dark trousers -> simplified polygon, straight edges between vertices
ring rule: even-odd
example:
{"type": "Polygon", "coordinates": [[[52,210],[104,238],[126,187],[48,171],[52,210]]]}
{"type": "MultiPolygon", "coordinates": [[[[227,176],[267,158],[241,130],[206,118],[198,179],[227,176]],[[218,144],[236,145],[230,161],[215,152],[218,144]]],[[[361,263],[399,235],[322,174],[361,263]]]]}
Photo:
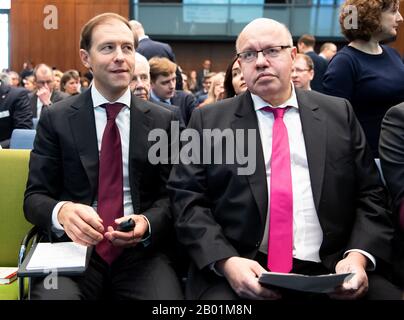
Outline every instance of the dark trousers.
{"type": "MultiPolygon", "coordinates": [[[[364,298],[367,300],[402,300],[402,294],[400,290],[385,278],[370,271],[368,274],[369,287],[368,292],[364,298]]],[[[199,295],[198,299],[205,300],[236,300],[240,299],[231,287],[226,279],[212,274],[212,271],[208,276],[206,273],[205,277],[209,277],[208,281],[211,285],[206,288],[203,293],[199,295]]],[[[315,275],[328,274],[331,272],[325,266],[320,263],[318,263],[293,259],[293,268],[291,272],[294,273],[309,275],[315,275]]],[[[327,294],[323,294],[304,292],[281,288],[276,288],[282,295],[282,299],[287,300],[328,300],[329,298],[327,294]]],[[[254,259],[266,269],[267,259],[266,254],[258,253],[254,259]]],[[[188,287],[186,296],[191,299],[195,299],[192,288],[188,287]]]]}
{"type": "Polygon", "coordinates": [[[180,284],[175,272],[166,256],[162,254],[150,253],[140,246],[135,248],[126,249],[119,258],[115,261],[110,266],[102,260],[94,250],[90,259],[89,266],[83,275],[71,277],[63,276],[59,276],[54,280],[47,278],[33,278],[32,281],[30,298],[34,300],[94,300],[103,299],[126,300],[130,299],[141,300],[149,299],[158,300],[176,300],[183,299],[183,295],[180,284]],[[49,281],[56,281],[50,286],[49,281]]]}

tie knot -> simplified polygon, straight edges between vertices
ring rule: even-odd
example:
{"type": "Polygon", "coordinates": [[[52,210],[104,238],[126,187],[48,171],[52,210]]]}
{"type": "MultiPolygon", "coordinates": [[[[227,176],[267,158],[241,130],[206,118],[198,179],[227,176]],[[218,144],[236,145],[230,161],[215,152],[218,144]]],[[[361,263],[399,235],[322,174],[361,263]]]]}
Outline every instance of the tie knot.
{"type": "Polygon", "coordinates": [[[109,104],[105,104],[104,106],[106,110],[107,116],[107,120],[115,120],[119,112],[120,112],[124,105],[121,103],[107,103],[109,104]]]}
{"type": "Polygon", "coordinates": [[[288,108],[287,107],[285,108],[277,108],[267,107],[267,110],[271,111],[274,115],[275,120],[276,119],[279,118],[283,118],[285,113],[288,108]]]}

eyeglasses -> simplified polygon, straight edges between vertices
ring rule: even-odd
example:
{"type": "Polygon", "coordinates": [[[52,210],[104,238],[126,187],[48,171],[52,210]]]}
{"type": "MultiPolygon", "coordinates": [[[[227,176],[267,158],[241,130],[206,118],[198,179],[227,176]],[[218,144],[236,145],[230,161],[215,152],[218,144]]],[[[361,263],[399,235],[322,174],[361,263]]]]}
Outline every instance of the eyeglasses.
{"type": "Polygon", "coordinates": [[[310,71],[312,69],[305,69],[293,68],[292,71],[293,74],[294,72],[298,74],[300,74],[306,71],[310,71]]]}
{"type": "Polygon", "coordinates": [[[266,48],[262,50],[256,51],[247,51],[239,53],[237,53],[238,58],[242,61],[245,62],[251,62],[255,61],[258,57],[258,53],[261,51],[266,59],[271,58],[277,58],[280,54],[282,50],[289,48],[291,48],[292,47],[288,45],[286,46],[275,46],[266,48]]]}

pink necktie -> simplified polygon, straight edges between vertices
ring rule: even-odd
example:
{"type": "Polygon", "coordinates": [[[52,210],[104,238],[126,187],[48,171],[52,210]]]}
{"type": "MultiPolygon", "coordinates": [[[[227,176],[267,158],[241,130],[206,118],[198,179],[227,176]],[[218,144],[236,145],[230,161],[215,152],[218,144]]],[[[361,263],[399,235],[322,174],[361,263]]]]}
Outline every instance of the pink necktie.
{"type": "MultiPolygon", "coordinates": [[[[114,226],[114,220],[123,216],[123,171],[121,141],[119,130],[116,124],[115,120],[123,105],[119,103],[105,105],[107,116],[107,123],[103,134],[100,153],[99,170],[98,199],[97,210],[99,215],[103,221],[104,227],[110,226],[114,226]]],[[[110,264],[120,255],[122,249],[113,246],[109,241],[104,238],[96,247],[96,251],[104,261],[110,264]]]]}
{"type": "Polygon", "coordinates": [[[269,227],[268,244],[268,257],[267,266],[270,271],[286,273],[290,272],[292,268],[293,232],[293,200],[289,142],[287,129],[283,121],[283,116],[288,108],[264,108],[273,112],[275,120],[273,125],[272,144],[271,172],[270,189],[269,227]]]}

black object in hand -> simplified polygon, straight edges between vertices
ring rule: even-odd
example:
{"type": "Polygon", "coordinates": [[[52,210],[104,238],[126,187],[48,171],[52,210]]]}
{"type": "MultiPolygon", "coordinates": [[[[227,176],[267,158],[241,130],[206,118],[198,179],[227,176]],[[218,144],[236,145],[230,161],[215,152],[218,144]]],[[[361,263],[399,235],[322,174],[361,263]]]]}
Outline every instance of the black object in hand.
{"type": "Polygon", "coordinates": [[[132,231],[135,226],[135,221],[131,218],[129,218],[129,219],[120,223],[117,228],[117,231],[126,232],[132,231]]]}

